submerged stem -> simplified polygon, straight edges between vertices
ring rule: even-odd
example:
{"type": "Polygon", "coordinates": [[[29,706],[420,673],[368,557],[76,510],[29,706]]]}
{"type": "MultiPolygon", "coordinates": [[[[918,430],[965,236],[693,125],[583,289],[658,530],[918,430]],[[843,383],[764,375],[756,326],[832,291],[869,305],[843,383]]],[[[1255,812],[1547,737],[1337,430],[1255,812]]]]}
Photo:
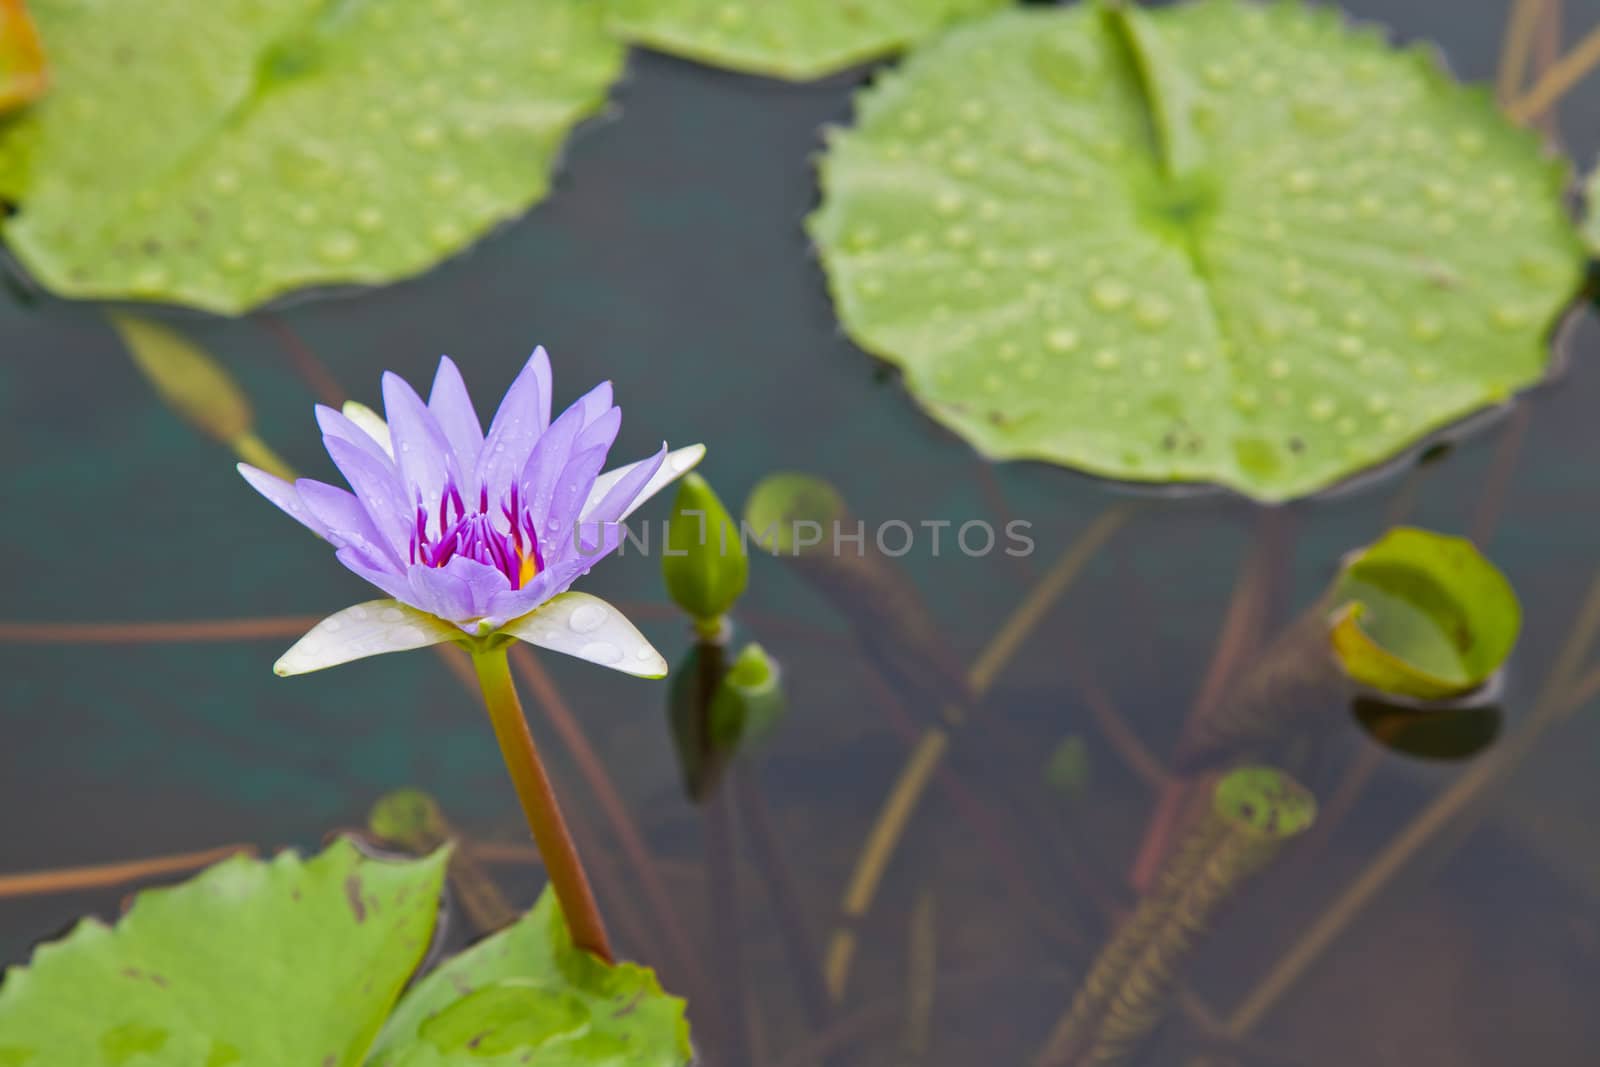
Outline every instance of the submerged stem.
{"type": "Polygon", "coordinates": [[[473,662],[501,752],[575,944],[609,963],[614,959],[590,884],[529,729],[511,676],[505,646],[473,651],[473,662]]]}
{"type": "Polygon", "coordinates": [[[1565,94],[1591,73],[1600,62],[1600,26],[1593,30],[1542,75],[1528,91],[1507,106],[1507,113],[1513,121],[1524,123],[1534,120],[1560,101],[1565,94]]]}
{"type": "Polygon", "coordinates": [[[1035,1062],[1037,1067],[1082,1067],[1123,1062],[1158,1025],[1178,979],[1178,970],[1220,910],[1252,875],[1260,871],[1288,840],[1302,833],[1314,821],[1316,805],[1309,792],[1282,773],[1268,768],[1246,768],[1231,773],[1214,787],[1210,807],[1166,857],[1155,884],[1102,950],[1066,1013],[1062,1016],[1035,1062]]]}

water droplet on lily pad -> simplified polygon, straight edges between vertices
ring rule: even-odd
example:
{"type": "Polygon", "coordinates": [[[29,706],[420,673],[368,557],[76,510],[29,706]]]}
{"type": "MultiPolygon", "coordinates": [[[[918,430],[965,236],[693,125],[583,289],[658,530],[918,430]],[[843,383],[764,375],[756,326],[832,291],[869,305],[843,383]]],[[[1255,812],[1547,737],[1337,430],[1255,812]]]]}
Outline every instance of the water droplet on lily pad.
{"type": "Polygon", "coordinates": [[[1300,5],[1193,0],[1165,6],[1035,5],[952,28],[859,95],[856,127],[833,136],[822,166],[823,202],[809,223],[847,332],[867,350],[909,370],[903,381],[927,411],[993,458],[1047,459],[1112,477],[1220,483],[1265,500],[1291,499],[1335,484],[1545,374],[1550,327],[1579,291],[1585,259],[1564,202],[1565,166],[1545,156],[1536,135],[1513,128],[1488,100],[1402,52],[1300,5]],[[946,250],[912,255],[911,237],[950,226],[937,201],[956,174],[966,203],[997,203],[999,214],[979,229],[990,261],[1024,268],[1021,283],[963,287],[971,262],[946,250]],[[1051,337],[1070,329],[1078,358],[1047,358],[1037,380],[996,372],[999,360],[949,358],[964,325],[985,338],[984,353],[1010,340],[1024,352],[1061,357],[1051,337]],[[1389,406],[1359,418],[1360,404],[1328,388],[1354,374],[1389,406]],[[1175,419],[1201,441],[1234,442],[1233,448],[1164,449],[1175,419]],[[858,254],[842,237],[865,224],[882,228],[882,250],[858,254]],[[948,136],[949,117],[976,103],[990,116],[948,136]],[[1001,77],[976,77],[987,56],[1018,56],[1001,77]],[[1172,390],[1172,374],[1199,372],[1210,389],[1172,390]],[[1074,151],[1039,133],[1070,129],[1074,151]],[[1018,303],[1051,311],[1044,330],[1018,303]],[[948,302],[949,314],[930,330],[933,302],[948,302]],[[892,208],[884,201],[884,174],[896,176],[892,208]],[[868,301],[861,280],[869,269],[876,285],[868,301]],[[984,388],[982,406],[963,402],[984,388]]]}

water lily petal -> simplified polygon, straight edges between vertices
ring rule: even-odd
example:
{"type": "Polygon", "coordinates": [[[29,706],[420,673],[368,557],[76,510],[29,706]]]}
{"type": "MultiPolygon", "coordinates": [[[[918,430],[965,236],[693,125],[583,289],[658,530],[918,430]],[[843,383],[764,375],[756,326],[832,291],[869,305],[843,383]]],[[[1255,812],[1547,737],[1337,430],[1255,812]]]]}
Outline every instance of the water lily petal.
{"type": "Polygon", "coordinates": [[[611,384],[605,381],[568,407],[557,419],[534,438],[525,440],[515,426],[499,441],[487,438],[480,461],[480,474],[493,493],[497,487],[502,493],[510,488],[512,478],[519,477],[523,485],[524,498],[533,505],[536,528],[542,528],[543,515],[548,509],[548,501],[538,494],[548,483],[550,472],[546,468],[537,485],[530,485],[529,472],[536,464],[553,464],[557,474],[564,465],[567,454],[578,447],[577,443],[597,425],[602,428],[595,431],[595,440],[603,438],[608,414],[611,410],[611,384]],[[506,445],[503,455],[496,453],[502,443],[506,445]]]}
{"type": "Polygon", "coordinates": [[[327,538],[327,528],[304,504],[295,485],[274,476],[245,463],[238,463],[237,469],[247,482],[261,494],[291,517],[305,526],[319,537],[327,538]]]}
{"type": "Polygon", "coordinates": [[[573,444],[573,451],[583,451],[597,447],[608,451],[614,442],[620,427],[622,412],[619,407],[611,406],[587,422],[573,444]]]}
{"type": "Polygon", "coordinates": [[[438,422],[412,387],[393,372],[384,372],[383,383],[385,408],[400,476],[409,502],[419,501],[431,509],[436,507],[454,471],[454,455],[438,422]]]}
{"type": "Polygon", "coordinates": [[[586,429],[613,407],[614,403],[613,383],[607,380],[601,382],[578,400],[569,406],[569,410],[578,409],[582,414],[583,423],[586,429]]]}
{"type": "Polygon", "coordinates": [[[321,621],[282,656],[273,667],[279,676],[301,674],[375,655],[430,646],[459,637],[459,631],[439,620],[395,600],[379,600],[352,606],[321,621]]]}
{"type": "Polygon", "coordinates": [[[478,458],[476,474],[478,484],[491,487],[491,492],[508,488],[512,479],[526,464],[533,446],[550,425],[552,375],[547,353],[542,346],[537,349],[509,388],[494,417],[478,458]]]}
{"type": "MultiPolygon", "coordinates": [[[[706,449],[702,443],[670,451],[649,480],[613,520],[619,522],[625,519],[644,503],[678,478],[693,469],[705,457],[706,449]]],[[[643,465],[655,463],[656,457],[652,457],[608,471],[597,477],[582,512],[586,521],[597,514],[598,506],[622,480],[643,465]]]]}
{"type": "Polygon", "coordinates": [[[336,551],[336,559],[350,571],[383,591],[400,600],[409,601],[413,595],[409,582],[405,574],[397,571],[384,555],[375,556],[353,545],[346,545],[336,551]]]}
{"type": "MultiPolygon", "coordinates": [[[[386,469],[394,470],[393,455],[386,424],[382,424],[382,441],[373,437],[370,429],[358,423],[343,413],[319,404],[315,408],[316,419],[323,432],[325,444],[329,437],[337,437],[367,453],[386,469]]],[[[360,405],[346,405],[347,409],[360,405]]],[[[377,418],[374,412],[371,417],[377,418]]]]}
{"type": "Polygon", "coordinates": [[[550,494],[548,512],[539,528],[546,565],[569,558],[577,549],[576,539],[582,503],[605,461],[605,448],[596,447],[572,455],[556,480],[550,494]]]}
{"type": "Polygon", "coordinates": [[[567,592],[555,597],[536,609],[504,625],[500,631],[537,646],[583,659],[639,677],[658,678],[667,674],[668,665],[662,656],[625,616],[605,601],[585,593],[567,592]]]}
{"type": "Polygon", "coordinates": [[[583,518],[587,522],[602,526],[620,521],[624,513],[630,511],[645,488],[664,466],[669,451],[664,441],[661,448],[655,455],[627,467],[621,477],[616,480],[605,494],[591,507],[587,499],[583,506],[583,518]]]}
{"type": "MultiPolygon", "coordinates": [[[[450,358],[446,356],[441,358],[432,386],[427,406],[434,415],[456,455],[458,469],[463,475],[474,472],[484,440],[482,426],[458,368],[450,358]]],[[[463,491],[476,490],[474,486],[463,486],[463,491]]]]}
{"type": "Polygon", "coordinates": [[[480,614],[475,605],[473,587],[460,575],[449,570],[418,564],[408,568],[407,577],[410,587],[410,595],[404,598],[407,602],[431,615],[458,625],[469,632],[475,632],[475,623],[480,614]]]}
{"type": "Polygon", "coordinates": [[[543,530],[557,480],[569,461],[576,438],[584,428],[585,411],[575,404],[563,412],[540,437],[534,445],[520,476],[521,494],[536,529],[543,530]]]}
{"type": "Polygon", "coordinates": [[[396,554],[409,553],[410,534],[415,509],[406,498],[394,468],[374,458],[369,451],[340,437],[329,435],[324,440],[328,453],[353,490],[380,532],[396,554]]]}
{"type": "Polygon", "coordinates": [[[325,528],[325,537],[337,547],[352,546],[372,560],[385,562],[398,572],[402,559],[377,527],[360,501],[349,491],[311,479],[299,479],[294,486],[306,508],[325,528]]]}
{"type": "Polygon", "coordinates": [[[525,614],[557,593],[564,591],[576,575],[566,576],[572,568],[557,564],[546,568],[519,589],[498,592],[490,596],[486,618],[492,626],[498,627],[513,619],[525,614]]]}
{"type": "Polygon", "coordinates": [[[392,461],[394,455],[392,439],[388,425],[384,418],[368,406],[356,401],[346,401],[342,407],[342,411],[346,418],[359,427],[377,444],[392,461]]]}
{"type": "MultiPolygon", "coordinates": [[[[439,569],[460,579],[467,585],[472,599],[472,611],[468,619],[490,615],[490,605],[493,597],[498,593],[510,591],[511,581],[497,568],[466,557],[456,556],[439,569]]],[[[457,618],[450,621],[464,621],[457,618]]]]}

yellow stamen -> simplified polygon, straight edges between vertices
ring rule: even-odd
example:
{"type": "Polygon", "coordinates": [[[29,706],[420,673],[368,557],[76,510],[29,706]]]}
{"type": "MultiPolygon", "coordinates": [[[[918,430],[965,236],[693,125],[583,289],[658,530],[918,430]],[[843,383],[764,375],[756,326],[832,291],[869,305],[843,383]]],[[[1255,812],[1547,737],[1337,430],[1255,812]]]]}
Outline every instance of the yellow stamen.
{"type": "Polygon", "coordinates": [[[539,572],[539,564],[536,556],[531,553],[523,555],[519,552],[520,566],[518,588],[526,586],[539,572]]]}

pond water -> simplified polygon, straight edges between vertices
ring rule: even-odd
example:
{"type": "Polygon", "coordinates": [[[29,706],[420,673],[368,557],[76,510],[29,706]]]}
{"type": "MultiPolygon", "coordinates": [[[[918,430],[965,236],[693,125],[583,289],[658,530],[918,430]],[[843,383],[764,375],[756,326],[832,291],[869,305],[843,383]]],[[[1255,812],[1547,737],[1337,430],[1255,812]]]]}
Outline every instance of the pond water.
{"type": "MultiPolygon", "coordinates": [[[[1156,792],[1121,760],[1093,707],[1109,705],[1158,757],[1169,754],[1210,665],[1241,565],[1264,545],[1266,631],[1286,623],[1326,585],[1340,556],[1397,520],[1476,537],[1522,594],[1527,622],[1485,750],[1461,760],[1423,760],[1382,747],[1336,694],[1283,760],[1342,820],[1294,848],[1225,915],[1186,971],[1188,992],[1148,1063],[1588,1065],[1600,1046],[1600,847],[1586,813],[1600,808],[1600,707],[1585,709],[1531,741],[1524,729],[1600,565],[1593,413],[1600,405],[1600,334],[1587,319],[1569,333],[1564,371],[1518,410],[1439,456],[1343,495],[1268,512],[1226,495],[1148,496],[1041,465],[989,466],[915,410],[896,382],[841,335],[799,222],[814,205],[819,127],[847,121],[857,77],[793,88],[640,53],[609,117],[579,131],[551,198],[530,215],[421,279],[381,290],[298,302],[236,321],[177,315],[171,320],[224,361],[252,397],[262,437],[308,475],[331,477],[310,413],[319,388],[374,402],[382,369],[424,382],[441,351],[461,362],[483,410],[538,343],[553,353],[559,402],[610,376],[626,413],[619,455],[703,439],[711,449],[703,470],[732,506],[769,470],[804,470],[831,480],[865,520],[1031,522],[1032,557],[933,555],[926,539],[898,563],[958,658],[969,663],[1079,534],[1115,507],[1140,504],[1008,662],[919,805],[869,910],[852,924],[857,954],[837,1004],[814,1004],[788,950],[797,936],[825,956],[855,862],[918,730],[940,720],[937,702],[883,670],[836,609],[779,560],[755,559],[740,624],[785,664],[790,713],[771,742],[744,762],[733,835],[736,910],[709,874],[706,811],[685,798],[668,735],[665,684],[636,681],[551,655],[542,659],[639,827],[693,961],[684,959],[630,855],[533,691],[524,695],[625,952],[658,965],[669,988],[687,992],[706,1063],[735,1064],[726,1016],[740,989],[755,1064],[1026,1063],[1061,1012],[1115,911],[1156,792]],[[1491,759],[1508,769],[1460,821],[1429,837],[1242,1037],[1226,1038],[1206,1014],[1226,1018],[1390,841],[1491,759]],[[1070,735],[1086,746],[1088,783],[1070,792],[1048,782],[1049,755],[1070,735]],[[782,857],[794,898],[775,908],[765,841],[782,857]],[[765,812],[765,839],[750,834],[753,794],[765,812]]],[[[525,832],[478,700],[432,655],[390,656],[288,681],[270,673],[294,623],[265,639],[0,644],[0,872],[107,862],[242,842],[310,848],[337,827],[359,826],[380,793],[407,784],[428,790],[472,839],[518,843],[525,832]]],[[[264,507],[216,448],[157,401],[96,309],[13,292],[0,301],[1,620],[44,622],[316,617],[369,596],[320,543],[264,507]]],[[[1464,78],[1493,77],[1503,5],[1358,0],[1350,10],[1441,45],[1464,78]]],[[[662,593],[657,562],[634,553],[599,568],[583,587],[624,605],[674,663],[691,643],[662,593]]],[[[16,962],[85,911],[114,915],[125,889],[0,901],[0,962],[16,962]]],[[[1600,87],[1563,102],[1566,147],[1585,163],[1600,149],[1600,87]]],[[[534,867],[498,864],[490,869],[513,900],[531,901],[540,880],[534,867]]],[[[1600,1],[1571,0],[1568,39],[1600,21],[1600,1]]]]}

